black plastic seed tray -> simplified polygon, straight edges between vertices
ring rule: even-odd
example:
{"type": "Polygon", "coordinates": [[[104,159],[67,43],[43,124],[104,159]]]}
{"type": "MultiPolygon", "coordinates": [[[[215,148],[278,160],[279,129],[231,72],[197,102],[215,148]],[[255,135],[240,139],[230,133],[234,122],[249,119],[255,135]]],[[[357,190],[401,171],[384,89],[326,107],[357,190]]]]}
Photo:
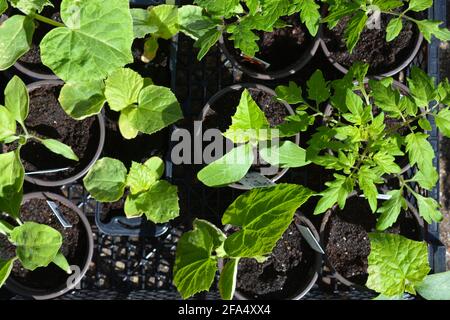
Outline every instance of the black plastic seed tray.
{"type": "MultiPolygon", "coordinates": [[[[98,299],[105,300],[130,300],[181,299],[172,283],[172,273],[177,242],[183,232],[190,229],[194,217],[205,218],[215,223],[220,223],[220,218],[226,208],[242,192],[229,188],[207,188],[196,179],[197,168],[192,165],[172,165],[168,151],[166,158],[166,177],[179,187],[181,214],[179,218],[167,225],[167,232],[158,237],[139,236],[139,227],[133,236],[123,236],[109,235],[100,231],[95,222],[101,208],[97,202],[90,198],[81,185],[64,186],[60,191],[83,210],[91,222],[94,230],[95,250],[94,257],[89,270],[78,289],[60,298],[72,300],[98,299]]],[[[256,82],[233,69],[217,46],[199,63],[196,58],[197,52],[193,47],[193,41],[180,34],[171,44],[169,66],[171,74],[170,85],[176,94],[183,107],[185,118],[176,127],[192,130],[192,124],[210,97],[222,88],[235,83],[244,82],[256,82]]],[[[338,283],[327,271],[323,269],[323,277],[303,299],[346,300],[371,299],[374,295],[370,292],[353,290],[338,283]]],[[[327,78],[332,79],[339,75],[320,50],[308,66],[290,79],[284,79],[281,83],[293,80],[303,85],[316,69],[321,69],[327,78]]],[[[439,42],[433,41],[430,45],[424,44],[412,65],[418,65],[439,80],[439,42]]],[[[445,271],[445,247],[439,242],[439,228],[437,224],[428,226],[430,262],[435,273],[445,271]]],[[[289,171],[282,181],[302,184],[318,191],[322,183],[322,172],[300,169],[289,171]]],[[[445,21],[447,9],[445,0],[434,0],[434,6],[429,12],[429,18],[445,21]]],[[[430,140],[437,155],[439,155],[439,143],[438,134],[434,125],[430,140]]],[[[220,299],[216,289],[209,293],[199,294],[194,298],[211,300],[220,299]]],[[[397,80],[405,82],[409,69],[397,75],[397,80]]],[[[4,290],[0,290],[0,298],[21,298],[12,296],[4,290]]],[[[430,193],[432,197],[439,200],[439,186],[430,193]]],[[[278,83],[262,82],[273,89],[278,83]]],[[[314,223],[320,223],[320,218],[311,217],[314,223]]],[[[306,213],[312,208],[306,207],[301,209],[306,213]]],[[[438,167],[438,156],[434,164],[438,167]]],[[[157,4],[166,1],[153,1],[157,4]]],[[[142,226],[145,222],[136,223],[142,226]]],[[[133,0],[136,4],[141,1],[133,0]]]]}

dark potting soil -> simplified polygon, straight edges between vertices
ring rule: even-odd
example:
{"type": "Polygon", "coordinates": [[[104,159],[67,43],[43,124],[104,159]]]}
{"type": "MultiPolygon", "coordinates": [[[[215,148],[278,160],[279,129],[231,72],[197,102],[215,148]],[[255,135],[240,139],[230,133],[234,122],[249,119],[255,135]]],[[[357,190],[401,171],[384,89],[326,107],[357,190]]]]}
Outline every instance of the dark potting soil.
{"type": "Polygon", "coordinates": [[[264,263],[259,263],[254,259],[241,259],[239,263],[236,288],[240,292],[251,299],[278,299],[289,298],[295,295],[300,288],[305,285],[314,257],[313,251],[303,239],[300,233],[294,224],[291,224],[280,240],[277,243],[272,253],[264,263]]]}
{"type": "Polygon", "coordinates": [[[369,74],[380,74],[388,71],[400,66],[411,53],[415,46],[419,35],[418,29],[412,22],[403,20],[403,28],[398,37],[390,42],[386,42],[386,28],[389,22],[394,17],[383,14],[381,16],[381,29],[371,29],[365,28],[358,42],[350,55],[347,49],[344,38],[345,29],[351,17],[343,18],[332,31],[325,28],[323,40],[331,54],[331,58],[339,63],[348,69],[352,66],[354,62],[360,61],[370,64],[369,74]]]}
{"type": "Polygon", "coordinates": [[[256,53],[255,57],[270,64],[270,67],[266,69],[260,65],[250,62],[241,56],[241,51],[234,48],[232,41],[225,38],[225,44],[230,53],[236,58],[239,63],[248,68],[260,72],[268,72],[279,71],[292,65],[301,59],[302,53],[304,53],[313,42],[313,38],[309,33],[307,29],[302,23],[298,15],[287,16],[281,19],[288,24],[288,27],[276,29],[272,32],[257,31],[256,33],[259,37],[257,43],[260,51],[256,53]]]}
{"type": "MultiPolygon", "coordinates": [[[[75,212],[58,201],[54,201],[58,206],[61,213],[73,226],[72,228],[64,228],[51,210],[45,200],[39,199],[33,199],[28,201],[22,206],[20,215],[23,222],[30,221],[47,225],[59,231],[63,238],[61,252],[66,258],[70,265],[77,265],[82,269],[85,264],[87,243],[86,238],[86,231],[79,217],[75,212]]],[[[15,261],[12,273],[13,279],[22,284],[28,287],[37,289],[50,290],[57,289],[61,287],[65,287],[68,276],[64,271],[51,262],[48,267],[35,269],[34,271],[30,271],[22,267],[19,261],[15,261]]],[[[7,241],[6,237],[0,235],[0,253],[3,259],[15,257],[15,247],[7,241]]]]}
{"type": "MultiPolygon", "coordinates": [[[[65,179],[75,175],[86,167],[92,160],[97,150],[100,138],[99,127],[99,123],[96,117],[91,117],[81,121],[74,120],[66,114],[58,102],[58,97],[62,86],[56,86],[46,85],[34,90],[30,92],[30,112],[25,124],[28,129],[29,133],[44,139],[49,138],[55,139],[71,147],[80,160],[79,163],[65,158],[50,151],[40,143],[30,140],[26,145],[22,147],[21,154],[22,161],[26,172],[31,172],[54,169],[67,168],[71,169],[56,173],[41,175],[34,175],[33,177],[49,181],[55,181],[65,179]]],[[[16,148],[17,144],[4,145],[5,151],[10,151],[16,148]]]]}
{"type": "Polygon", "coordinates": [[[111,157],[122,161],[128,169],[132,166],[132,161],[142,163],[153,156],[158,156],[164,159],[164,156],[168,150],[169,136],[169,129],[167,128],[153,134],[149,135],[141,133],[134,139],[128,140],[124,138],[120,132],[118,124],[120,113],[112,111],[108,108],[105,108],[106,139],[104,149],[104,156],[111,157]]]}
{"type": "MultiPolygon", "coordinates": [[[[352,198],[347,201],[345,209],[341,211],[339,210],[332,214],[325,230],[325,234],[329,235],[325,240],[325,250],[330,263],[342,276],[350,281],[360,285],[365,285],[367,279],[368,257],[370,253],[370,242],[368,232],[375,232],[377,214],[372,214],[366,198],[352,198]]],[[[396,234],[400,234],[412,240],[421,240],[420,227],[410,211],[401,213],[398,221],[390,228],[386,232],[396,234]]]]}

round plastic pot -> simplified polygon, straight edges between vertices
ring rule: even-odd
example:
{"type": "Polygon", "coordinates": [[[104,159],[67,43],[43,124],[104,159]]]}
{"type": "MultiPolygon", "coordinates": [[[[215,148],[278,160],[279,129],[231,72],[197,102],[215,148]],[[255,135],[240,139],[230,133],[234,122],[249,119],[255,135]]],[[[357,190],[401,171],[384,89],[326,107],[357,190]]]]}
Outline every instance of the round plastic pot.
{"type": "MultiPolygon", "coordinates": [[[[338,272],[325,254],[324,257],[324,262],[327,267],[331,270],[333,277],[346,286],[353,287],[361,291],[371,291],[371,290],[359,284],[353,282],[348,279],[338,272]]],[[[320,241],[321,245],[325,252],[326,244],[328,235],[326,231],[331,218],[334,214],[338,214],[339,209],[337,204],[335,206],[327,211],[323,216],[320,228],[320,241]]],[[[407,200],[408,210],[412,215],[417,223],[420,231],[420,237],[423,238],[423,234],[425,225],[423,220],[414,206],[407,200]]],[[[352,198],[357,197],[357,193],[353,192],[347,199],[347,201],[352,198]]],[[[366,214],[372,214],[370,211],[366,214]]]]}
{"type": "MultiPolygon", "coordinates": [[[[199,121],[203,122],[208,115],[211,111],[211,107],[224,96],[232,92],[239,91],[246,89],[254,89],[258,90],[263,91],[273,96],[277,96],[276,95],[275,91],[263,85],[257,84],[246,83],[244,84],[238,84],[227,87],[216,93],[206,104],[202,111],[199,121]]],[[[284,176],[288,172],[289,168],[284,168],[275,175],[270,180],[274,183],[284,176]]],[[[245,190],[250,190],[251,188],[240,183],[234,183],[229,185],[231,187],[236,189],[245,190]]],[[[290,115],[294,115],[295,113],[291,106],[284,102],[279,102],[283,104],[288,111],[290,115]]],[[[295,143],[298,145],[300,142],[300,134],[295,135],[295,143]]],[[[195,134],[200,136],[202,132],[197,131],[195,134]]]]}
{"type": "Polygon", "coordinates": [[[67,199],[57,194],[44,192],[37,192],[24,195],[22,203],[23,204],[28,201],[34,199],[51,200],[60,202],[65,206],[69,208],[79,216],[81,223],[85,230],[85,242],[87,246],[84,251],[85,253],[83,265],[79,266],[80,272],[74,279],[70,281],[70,284],[64,283],[59,287],[52,290],[41,290],[36,288],[32,288],[18,282],[12,276],[8,279],[5,285],[7,289],[16,294],[38,300],[47,300],[56,298],[76,288],[88,270],[93,254],[93,247],[94,245],[92,231],[89,223],[82,211],[74,204],[67,199]]]}
{"type": "MultiPolygon", "coordinates": [[[[298,288],[294,294],[289,295],[285,297],[281,297],[277,300],[300,300],[309,292],[316,282],[319,276],[322,265],[322,255],[314,250],[314,258],[307,273],[299,275],[293,279],[288,279],[292,282],[298,282],[298,288]]],[[[319,234],[314,226],[311,221],[302,214],[296,212],[295,216],[296,222],[301,225],[309,228],[316,239],[320,242],[320,238],[319,234]]],[[[250,300],[254,299],[241,292],[237,289],[234,294],[234,298],[238,300],[250,300]]],[[[219,270],[221,271],[223,267],[223,260],[219,260],[219,270]]]]}
{"type": "MultiPolygon", "coordinates": [[[[388,77],[393,76],[397,74],[408,67],[417,55],[420,49],[424,39],[422,33],[419,33],[414,47],[404,60],[400,65],[385,72],[378,74],[370,74],[370,76],[379,77],[388,77]]],[[[336,69],[345,74],[347,74],[349,70],[333,58],[331,53],[323,39],[320,40],[320,45],[325,55],[329,61],[336,69]]]]}
{"type": "MultiPolygon", "coordinates": [[[[61,186],[72,183],[83,177],[90,169],[100,157],[103,150],[104,145],[105,141],[105,123],[104,118],[102,114],[97,114],[97,118],[99,126],[99,139],[98,146],[96,152],[94,156],[87,166],[75,175],[66,179],[54,181],[49,181],[25,175],[25,180],[30,183],[42,186],[51,187],[56,187],[61,186]]],[[[40,81],[29,84],[27,87],[29,93],[43,86],[52,86],[52,87],[64,85],[64,82],[60,80],[43,80],[45,81],[40,81]]]]}
{"type": "Polygon", "coordinates": [[[14,64],[14,68],[16,69],[27,76],[33,79],[40,80],[57,80],[59,79],[55,74],[51,73],[43,73],[31,70],[30,68],[26,67],[26,65],[21,63],[22,62],[18,61],[14,64]]]}
{"type": "Polygon", "coordinates": [[[226,57],[231,63],[233,67],[241,71],[245,74],[253,78],[263,80],[273,80],[285,78],[290,76],[296,73],[306,66],[311,60],[315,55],[320,45],[321,41],[321,28],[320,26],[317,34],[314,38],[311,44],[305,47],[299,54],[299,59],[292,64],[280,70],[273,71],[264,73],[259,71],[254,70],[239,63],[235,56],[232,54],[225,43],[224,35],[222,35],[219,40],[219,45],[223,53],[226,57]]]}

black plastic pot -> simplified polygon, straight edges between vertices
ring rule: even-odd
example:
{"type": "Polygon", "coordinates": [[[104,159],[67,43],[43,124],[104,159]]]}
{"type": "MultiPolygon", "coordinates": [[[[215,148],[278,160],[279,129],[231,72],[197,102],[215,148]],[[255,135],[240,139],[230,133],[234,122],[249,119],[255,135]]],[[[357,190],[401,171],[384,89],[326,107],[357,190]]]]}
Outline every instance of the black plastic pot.
{"type": "Polygon", "coordinates": [[[38,199],[58,201],[75,212],[80,219],[80,222],[84,229],[84,239],[79,239],[79,243],[85,243],[86,248],[84,250],[83,264],[79,266],[80,273],[67,277],[71,277],[70,284],[66,283],[63,283],[58,287],[51,290],[44,290],[37,288],[29,287],[18,282],[11,276],[5,284],[6,288],[16,294],[38,300],[43,300],[54,299],[76,288],[88,270],[93,254],[93,246],[94,246],[92,230],[88,221],[80,209],[74,204],[62,196],[53,193],[41,192],[26,194],[23,199],[22,204],[32,199],[38,199]]]}
{"type": "MultiPolygon", "coordinates": [[[[319,253],[308,247],[312,251],[314,255],[314,259],[306,273],[302,273],[295,276],[297,277],[292,277],[289,282],[294,284],[297,289],[296,289],[294,293],[288,293],[284,296],[280,296],[277,300],[299,300],[303,298],[312,288],[316,282],[319,276],[322,265],[322,254],[319,253]]],[[[318,242],[320,239],[319,234],[314,226],[310,220],[306,218],[303,214],[296,213],[294,218],[296,223],[303,226],[309,228],[318,242]]],[[[248,296],[244,293],[236,290],[234,295],[235,299],[240,300],[253,300],[254,298],[248,296]]],[[[223,266],[223,262],[221,259],[219,262],[219,269],[222,270],[223,266]]],[[[264,297],[260,297],[262,298],[257,299],[264,299],[264,297]]]]}
{"type": "MultiPolygon", "coordinates": [[[[25,180],[33,184],[49,187],[56,187],[61,186],[72,183],[83,177],[86,174],[99,158],[102,152],[104,146],[105,140],[105,122],[102,114],[98,114],[97,119],[99,126],[99,140],[97,149],[94,156],[87,166],[82,170],[75,175],[69,178],[57,181],[49,181],[25,175],[25,180]]],[[[43,86],[53,86],[51,87],[61,86],[65,83],[60,80],[45,80],[43,81],[35,82],[27,86],[28,91],[29,93],[43,86]]]]}
{"type": "MultiPolygon", "coordinates": [[[[203,122],[205,119],[213,110],[211,109],[213,105],[223,97],[232,92],[242,91],[243,89],[257,90],[265,92],[275,97],[276,95],[275,91],[263,85],[257,84],[252,84],[246,83],[244,84],[238,84],[227,87],[218,92],[208,101],[203,109],[201,114],[198,120],[203,122]]],[[[288,172],[289,168],[285,168],[280,170],[277,174],[269,179],[274,183],[284,176],[288,172]]],[[[231,187],[237,189],[243,190],[247,190],[252,189],[238,182],[228,185],[231,187]]],[[[279,102],[284,105],[290,115],[294,115],[295,113],[291,106],[284,102],[279,102]]],[[[300,134],[295,135],[295,143],[298,144],[300,143],[300,134]]],[[[195,133],[196,136],[203,134],[197,130],[195,133]]]]}
{"type": "MultiPolygon", "coordinates": [[[[323,216],[320,228],[320,239],[321,245],[325,252],[324,259],[325,264],[331,272],[332,277],[333,277],[346,286],[353,287],[359,290],[364,291],[370,291],[368,288],[361,284],[356,283],[343,276],[342,274],[338,272],[334,266],[330,261],[327,255],[327,251],[326,249],[328,241],[328,225],[332,216],[337,214],[338,216],[340,210],[337,204],[335,206],[327,211],[323,216]]],[[[407,211],[412,217],[417,224],[417,234],[418,240],[423,240],[425,232],[425,224],[414,205],[407,200],[408,209],[407,211]]],[[[350,206],[349,200],[353,199],[357,199],[358,195],[355,191],[348,197],[346,206],[350,206]]],[[[360,212],[363,214],[373,215],[373,212],[360,212]]],[[[365,199],[361,199],[361,201],[366,201],[365,199]]],[[[401,214],[405,214],[403,211],[401,214]]]]}
{"type": "Polygon", "coordinates": [[[316,53],[320,45],[321,31],[321,25],[317,34],[314,38],[311,44],[308,45],[303,51],[299,53],[299,59],[294,63],[280,70],[274,71],[262,72],[254,70],[246,66],[242,65],[230,51],[227,47],[223,34],[219,40],[219,44],[222,52],[231,63],[233,67],[241,71],[245,74],[253,78],[263,80],[273,80],[280,79],[291,76],[299,71],[303,68],[309,63],[316,53]]]}

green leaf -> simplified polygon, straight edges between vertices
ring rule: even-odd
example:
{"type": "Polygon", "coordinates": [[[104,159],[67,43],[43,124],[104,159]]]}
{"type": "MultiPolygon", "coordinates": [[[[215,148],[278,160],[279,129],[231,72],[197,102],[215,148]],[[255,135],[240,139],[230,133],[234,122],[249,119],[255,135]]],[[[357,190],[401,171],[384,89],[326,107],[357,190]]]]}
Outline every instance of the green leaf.
{"type": "Polygon", "coordinates": [[[174,283],[183,298],[186,299],[199,292],[209,290],[214,280],[217,269],[217,258],[211,254],[224,239],[220,239],[216,232],[212,232],[214,228],[210,227],[210,223],[203,220],[196,219],[193,224],[194,229],[183,234],[180,239],[177,246],[174,270],[174,283]]]}
{"type": "Polygon", "coordinates": [[[419,119],[418,123],[421,128],[426,131],[431,131],[432,129],[431,123],[425,118],[420,118],[422,119],[419,119]]]}
{"type": "Polygon", "coordinates": [[[281,17],[286,15],[289,11],[290,4],[290,0],[261,0],[262,10],[262,14],[268,26],[273,26],[281,17]]]}
{"type": "Polygon", "coordinates": [[[422,20],[420,21],[416,21],[420,31],[428,42],[432,42],[431,41],[432,36],[434,36],[440,40],[443,41],[450,41],[450,30],[445,27],[445,25],[441,28],[438,27],[444,23],[442,21],[428,20],[422,20]]]}
{"type": "Polygon", "coordinates": [[[193,2],[208,11],[211,15],[223,16],[224,18],[228,18],[232,16],[236,11],[239,7],[240,0],[229,0],[225,1],[209,0],[196,0],[193,2]]]}
{"type": "Polygon", "coordinates": [[[24,180],[24,174],[25,174],[23,166],[20,160],[19,151],[18,150],[0,154],[0,211],[5,212],[15,218],[19,218],[20,207],[23,193],[22,189],[24,180]]]}
{"type": "Polygon", "coordinates": [[[10,4],[24,13],[28,15],[32,14],[33,13],[39,13],[43,10],[45,6],[53,6],[51,2],[48,0],[9,0],[10,4]]]}
{"type": "Polygon", "coordinates": [[[395,173],[399,173],[401,172],[401,168],[395,163],[395,157],[390,154],[386,152],[380,151],[373,156],[374,161],[377,165],[383,172],[388,174],[395,173]]]}
{"type": "MultiPolygon", "coordinates": [[[[7,0],[0,0],[0,15],[1,15],[8,9],[8,5],[7,0]]],[[[1,284],[0,286],[1,288],[1,284]]]]}
{"type": "Polygon", "coordinates": [[[133,18],[134,32],[136,38],[144,38],[146,35],[151,34],[157,38],[162,38],[168,40],[178,33],[179,29],[178,22],[178,9],[176,5],[163,4],[152,7],[147,10],[139,9],[133,9],[131,10],[133,18]]]}
{"type": "Polygon", "coordinates": [[[407,203],[402,194],[402,190],[393,190],[386,193],[392,197],[383,203],[381,207],[377,211],[380,215],[377,221],[377,227],[376,225],[377,230],[382,231],[386,230],[394,224],[397,220],[402,210],[407,210],[407,203]]]}
{"type": "Polygon", "coordinates": [[[428,263],[428,255],[427,244],[423,242],[412,241],[399,235],[384,233],[370,233],[369,235],[371,246],[371,251],[368,258],[368,272],[369,276],[366,284],[368,288],[387,296],[396,296],[407,292],[415,295],[415,287],[422,282],[430,270],[428,263]]]}
{"type": "Polygon", "coordinates": [[[137,8],[132,8],[130,10],[133,21],[133,30],[135,38],[145,38],[149,34],[154,33],[158,31],[158,26],[149,22],[150,18],[149,19],[150,14],[149,10],[145,9],[137,8]]]}
{"type": "Polygon", "coordinates": [[[35,28],[33,20],[27,17],[19,15],[15,15],[9,18],[0,25],[0,39],[3,39],[0,43],[0,70],[5,70],[14,65],[19,58],[29,51],[35,28]]]}
{"type": "Polygon", "coordinates": [[[323,213],[334,206],[337,202],[342,210],[345,206],[346,201],[348,196],[353,190],[354,185],[352,180],[341,175],[335,174],[336,180],[329,182],[324,183],[328,188],[319,194],[322,196],[315,208],[314,215],[317,215],[323,213]]]}
{"type": "Polygon", "coordinates": [[[317,34],[320,23],[321,16],[320,11],[320,5],[316,4],[315,0],[301,0],[301,6],[300,17],[303,24],[305,24],[308,29],[310,34],[314,36],[317,34]]]}
{"type": "Polygon", "coordinates": [[[144,86],[144,79],[136,72],[127,68],[121,68],[112,73],[105,82],[105,96],[111,109],[115,111],[120,111],[138,102],[139,95],[144,86]]]}
{"type": "Polygon", "coordinates": [[[60,252],[58,252],[58,253],[55,257],[52,262],[65,272],[69,274],[71,273],[70,265],[64,255],[60,252]]]}
{"type": "Polygon", "coordinates": [[[260,155],[265,161],[269,163],[273,166],[279,166],[282,168],[293,168],[302,167],[309,164],[311,162],[306,160],[306,151],[291,141],[283,141],[274,145],[264,146],[260,145],[260,155]]]}
{"type": "Polygon", "coordinates": [[[302,99],[302,89],[295,82],[291,81],[290,80],[289,85],[290,86],[285,86],[281,85],[276,88],[275,91],[277,95],[277,99],[287,102],[289,104],[297,104],[305,101],[302,99]]]}
{"type": "Polygon", "coordinates": [[[51,69],[60,78],[66,82],[77,82],[101,80],[117,69],[133,61],[131,46],[134,38],[133,33],[133,24],[128,2],[121,0],[110,0],[106,2],[102,0],[62,0],[61,5],[61,17],[66,26],[53,29],[42,40],[40,46],[42,62],[51,69]]]}
{"type": "Polygon", "coordinates": [[[125,109],[121,111],[119,118],[118,125],[119,123],[119,129],[123,137],[128,140],[136,138],[140,131],[136,129],[133,124],[131,120],[131,116],[136,113],[136,108],[133,106],[125,109]]]}
{"type": "Polygon", "coordinates": [[[147,167],[155,173],[156,177],[156,179],[160,179],[164,173],[165,167],[164,161],[160,158],[155,156],[148,159],[144,164],[147,167]]]}
{"type": "Polygon", "coordinates": [[[29,111],[29,97],[28,92],[26,86],[22,80],[18,77],[14,76],[7,85],[5,89],[5,106],[10,112],[13,116],[15,120],[23,125],[28,115],[29,111]]]}
{"type": "Polygon", "coordinates": [[[351,53],[358,42],[360,38],[360,36],[366,25],[368,18],[364,11],[358,11],[350,20],[346,28],[344,36],[348,50],[351,53]]]}
{"type": "Polygon", "coordinates": [[[419,294],[424,298],[428,300],[450,300],[450,271],[439,273],[436,274],[427,275],[424,280],[420,283],[416,285],[416,289],[419,294]]]}
{"type": "Polygon", "coordinates": [[[437,95],[437,91],[435,86],[434,79],[428,76],[424,71],[417,67],[413,67],[411,72],[411,76],[408,80],[408,86],[410,90],[412,96],[418,107],[427,107],[430,102],[436,99],[437,95]]]}
{"type": "Polygon", "coordinates": [[[448,107],[442,109],[435,117],[436,124],[441,132],[442,132],[444,136],[450,138],[450,111],[448,107]]]}
{"type": "Polygon", "coordinates": [[[2,106],[0,106],[0,142],[4,142],[4,140],[13,136],[16,134],[16,122],[13,116],[9,111],[8,109],[2,106]]]}
{"type": "Polygon", "coordinates": [[[247,23],[251,17],[246,17],[241,20],[239,24],[231,25],[227,28],[227,32],[230,33],[229,39],[234,41],[234,47],[241,50],[243,54],[250,57],[254,57],[259,50],[257,42],[259,40],[259,36],[253,32],[251,28],[252,24],[247,23]]]}
{"type": "Polygon", "coordinates": [[[82,120],[100,113],[106,101],[104,93],[105,86],[103,81],[98,80],[96,81],[91,81],[80,83],[66,83],[61,90],[58,100],[66,113],[71,117],[78,120],[82,120]]]}
{"type": "Polygon", "coordinates": [[[160,177],[157,172],[146,166],[133,161],[132,166],[128,174],[126,183],[130,189],[132,194],[137,194],[141,192],[149,190],[150,186],[156,182],[160,177]]]}
{"type": "Polygon", "coordinates": [[[179,216],[178,192],[177,187],[164,180],[160,180],[152,184],[148,190],[139,194],[132,194],[127,197],[125,204],[125,213],[129,218],[138,217],[145,213],[147,219],[155,223],[165,223],[179,216]]]}
{"type": "Polygon", "coordinates": [[[12,270],[15,259],[14,258],[6,261],[0,260],[0,288],[2,287],[10,275],[12,270]]]}
{"type": "Polygon", "coordinates": [[[260,7],[260,0],[244,0],[244,1],[249,9],[250,14],[254,15],[260,7]]]}
{"type": "Polygon", "coordinates": [[[424,197],[416,193],[413,195],[416,197],[420,216],[424,218],[425,221],[429,224],[433,223],[434,222],[441,222],[443,218],[443,217],[440,211],[439,212],[440,205],[435,199],[427,197],[424,197]]]}
{"type": "Polygon", "coordinates": [[[403,27],[402,22],[402,18],[398,17],[400,18],[397,18],[391,19],[387,27],[386,32],[386,41],[389,42],[390,42],[396,38],[400,33],[403,27]]]}
{"type": "Polygon", "coordinates": [[[362,166],[358,173],[358,180],[359,186],[363,192],[368,201],[371,208],[372,212],[376,212],[378,205],[377,196],[378,198],[378,191],[375,183],[382,183],[383,181],[377,171],[372,169],[367,166],[362,166]]]}
{"type": "Polygon", "coordinates": [[[39,224],[34,222],[25,222],[24,224],[16,228],[11,232],[10,239],[12,243],[16,246],[16,254],[23,266],[25,268],[32,271],[40,267],[46,267],[54,260],[60,249],[62,244],[62,236],[58,231],[46,225],[39,224]]]}
{"type": "Polygon", "coordinates": [[[325,80],[321,71],[322,70],[316,70],[309,80],[307,81],[308,91],[308,97],[311,99],[315,101],[319,104],[328,100],[330,96],[330,91],[328,83],[325,80]]]}
{"type": "Polygon", "coordinates": [[[151,85],[142,89],[139,96],[138,107],[136,108],[128,115],[130,123],[133,127],[141,132],[148,134],[152,134],[170,125],[183,118],[182,110],[175,96],[169,88],[151,85]]]}
{"type": "Polygon", "coordinates": [[[328,16],[322,19],[322,23],[327,23],[329,29],[333,29],[343,17],[345,17],[351,15],[359,10],[360,6],[361,5],[356,2],[350,2],[343,6],[338,5],[338,4],[330,6],[329,10],[327,11],[329,12],[328,16]]]}
{"type": "Polygon", "coordinates": [[[372,4],[378,6],[382,11],[386,11],[398,8],[403,6],[403,1],[401,0],[373,0],[372,4]]]}
{"type": "Polygon", "coordinates": [[[385,86],[379,81],[374,80],[370,80],[369,83],[375,103],[375,104],[385,112],[392,118],[397,118],[401,116],[402,112],[400,108],[400,93],[396,90],[389,86],[385,86]]]}
{"type": "MultiPolygon", "coordinates": [[[[310,126],[314,124],[315,120],[315,117],[310,115],[306,112],[297,110],[295,115],[290,115],[285,118],[283,123],[274,128],[278,131],[278,137],[291,137],[301,132],[307,131],[310,126]]],[[[271,130],[271,134],[274,138],[277,133],[271,130]]]]}
{"type": "Polygon", "coordinates": [[[419,170],[412,179],[412,181],[418,182],[421,187],[427,190],[432,190],[435,186],[437,182],[439,179],[439,175],[437,171],[434,167],[426,167],[424,171],[419,170]]]}
{"type": "Polygon", "coordinates": [[[232,118],[232,124],[223,135],[235,143],[244,143],[253,140],[258,140],[258,134],[260,129],[269,129],[269,123],[264,113],[253,99],[249,91],[245,88],[241,96],[240,102],[235,113],[232,118]]]}
{"type": "Polygon", "coordinates": [[[222,34],[221,31],[216,28],[215,28],[208,31],[200,37],[199,38],[194,45],[195,48],[199,48],[200,49],[198,53],[197,58],[200,62],[203,58],[209,51],[219,40],[222,34]]]}
{"type": "Polygon", "coordinates": [[[147,63],[154,60],[157,55],[159,48],[158,38],[154,37],[155,36],[150,36],[145,40],[144,47],[144,51],[141,57],[141,60],[147,63]]]}
{"type": "Polygon", "coordinates": [[[351,90],[347,88],[346,103],[347,107],[354,117],[354,120],[356,124],[362,124],[362,117],[364,109],[363,108],[363,100],[356,94],[351,90]]]}
{"type": "Polygon", "coordinates": [[[213,187],[224,186],[241,180],[249,170],[253,163],[254,157],[252,147],[250,144],[244,144],[233,149],[221,158],[211,163],[198,172],[197,176],[199,180],[209,187],[213,187]]]}
{"type": "Polygon", "coordinates": [[[125,187],[126,186],[127,170],[123,163],[118,160],[106,157],[97,161],[83,180],[85,188],[97,201],[104,202],[113,202],[118,200],[123,196],[125,187]]]}
{"type": "Polygon", "coordinates": [[[435,156],[434,151],[431,145],[428,140],[428,135],[424,133],[417,132],[415,133],[411,133],[407,136],[405,140],[406,144],[406,150],[409,156],[409,161],[411,166],[418,165],[419,170],[424,171],[433,166],[433,160],[435,156]]]}
{"type": "Polygon", "coordinates": [[[42,139],[40,140],[39,140],[43,145],[51,151],[56,154],[58,154],[68,159],[75,161],[79,161],[79,160],[78,156],[74,153],[71,147],[57,140],[53,139],[42,139]]]}
{"type": "Polygon", "coordinates": [[[197,40],[203,36],[207,32],[213,29],[217,30],[218,24],[213,20],[209,17],[204,15],[201,7],[190,5],[184,5],[178,9],[178,20],[181,31],[195,40],[197,40]]]}
{"type": "Polygon", "coordinates": [[[300,185],[288,184],[279,184],[275,186],[264,188],[256,188],[238,197],[227,209],[222,218],[222,224],[230,224],[241,229],[234,233],[225,240],[224,249],[230,257],[247,257],[249,258],[262,256],[270,254],[277,242],[292,222],[296,210],[308,200],[313,195],[312,191],[300,185]]]}
{"type": "Polygon", "coordinates": [[[0,232],[2,232],[8,235],[9,234],[11,233],[14,228],[12,225],[5,221],[0,220],[0,232]]]}
{"type": "Polygon", "coordinates": [[[410,0],[409,3],[408,9],[416,12],[420,12],[425,10],[429,8],[433,5],[433,0],[410,0]]]}
{"type": "Polygon", "coordinates": [[[239,258],[233,258],[228,260],[223,269],[220,275],[219,284],[219,288],[220,294],[223,300],[232,300],[235,290],[236,286],[237,274],[239,262],[239,258]]]}

